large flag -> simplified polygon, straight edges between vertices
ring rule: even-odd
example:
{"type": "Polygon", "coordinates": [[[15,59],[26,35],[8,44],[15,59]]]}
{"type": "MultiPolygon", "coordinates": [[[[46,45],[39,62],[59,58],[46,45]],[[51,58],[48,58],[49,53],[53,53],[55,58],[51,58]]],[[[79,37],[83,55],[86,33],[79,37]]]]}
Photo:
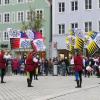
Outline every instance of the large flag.
{"type": "Polygon", "coordinates": [[[87,48],[89,44],[93,41],[92,38],[87,35],[85,35],[84,40],[84,47],[87,48]]]}
{"type": "Polygon", "coordinates": [[[33,45],[33,49],[35,46],[36,51],[45,51],[46,47],[44,44],[43,39],[35,39],[35,41],[34,39],[32,43],[33,45]]]}
{"type": "Polygon", "coordinates": [[[35,32],[34,35],[34,39],[43,39],[44,41],[44,37],[43,37],[41,32],[35,32]]]}
{"type": "Polygon", "coordinates": [[[69,43],[74,46],[75,44],[75,36],[70,35],[66,37],[66,43],[69,43]]]}
{"type": "Polygon", "coordinates": [[[92,55],[96,50],[97,52],[98,47],[95,41],[93,41],[88,45],[87,49],[89,54],[92,55]]]}
{"type": "Polygon", "coordinates": [[[79,29],[78,29],[74,31],[76,37],[77,37],[83,40],[84,39],[84,35],[82,31],[79,29]]]}
{"type": "Polygon", "coordinates": [[[21,38],[20,41],[20,47],[18,48],[30,48],[31,46],[31,41],[32,40],[28,39],[21,38]]]}
{"type": "Polygon", "coordinates": [[[74,36],[75,36],[75,34],[74,30],[70,30],[69,35],[74,36]]]}
{"type": "Polygon", "coordinates": [[[20,32],[20,38],[28,38],[27,34],[24,32],[20,32]]]}
{"type": "Polygon", "coordinates": [[[66,49],[70,51],[71,53],[75,53],[74,52],[75,39],[74,33],[69,32],[71,33],[66,37],[66,49]]]}
{"type": "Polygon", "coordinates": [[[84,45],[84,41],[81,39],[77,37],[76,38],[75,44],[76,42],[75,47],[75,49],[80,49],[78,50],[83,51],[84,45]]]}
{"type": "Polygon", "coordinates": [[[75,31],[75,38],[76,36],[75,43],[75,49],[80,49],[78,50],[83,51],[84,45],[84,36],[83,32],[79,29],[78,29],[76,30],[75,31]]]}
{"type": "Polygon", "coordinates": [[[20,46],[20,38],[10,38],[11,49],[18,49],[20,46]]]}
{"type": "Polygon", "coordinates": [[[90,55],[94,53],[98,50],[99,47],[100,49],[100,34],[97,32],[89,32],[88,35],[88,37],[89,35],[92,40],[87,47],[88,52],[90,55]]]}
{"type": "Polygon", "coordinates": [[[95,42],[98,46],[100,49],[100,33],[98,33],[98,34],[94,40],[95,42]]]}
{"type": "Polygon", "coordinates": [[[83,51],[84,45],[84,35],[81,30],[75,30],[76,41],[75,42],[75,48],[81,50],[79,51],[83,51]]]}
{"type": "Polygon", "coordinates": [[[88,32],[88,36],[89,36],[94,40],[98,33],[99,32],[94,32],[90,31],[92,32],[88,32]]]}
{"type": "Polygon", "coordinates": [[[31,30],[27,30],[26,34],[27,33],[28,38],[34,40],[35,37],[34,36],[35,33],[31,30]]]}
{"type": "Polygon", "coordinates": [[[8,28],[7,30],[9,38],[20,38],[21,36],[20,32],[18,32],[18,31],[11,28],[8,28]]]}

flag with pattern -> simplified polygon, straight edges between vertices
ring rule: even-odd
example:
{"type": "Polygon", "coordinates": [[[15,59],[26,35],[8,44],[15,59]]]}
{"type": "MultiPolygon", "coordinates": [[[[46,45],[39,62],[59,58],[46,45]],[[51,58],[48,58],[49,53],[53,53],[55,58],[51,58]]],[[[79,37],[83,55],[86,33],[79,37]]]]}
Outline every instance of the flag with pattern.
{"type": "Polygon", "coordinates": [[[98,33],[99,32],[94,32],[90,31],[92,32],[88,32],[88,36],[89,36],[94,40],[96,37],[98,33]]]}
{"type": "Polygon", "coordinates": [[[20,38],[21,36],[20,32],[17,31],[19,30],[15,30],[11,28],[8,28],[7,30],[9,38],[20,38]]]}
{"type": "Polygon", "coordinates": [[[31,30],[27,30],[27,32],[26,32],[29,39],[30,39],[34,40],[35,36],[34,35],[35,33],[31,30]]]}
{"type": "Polygon", "coordinates": [[[36,51],[45,51],[46,48],[44,44],[43,39],[35,39],[35,41],[34,39],[32,43],[33,45],[33,49],[35,46],[36,51]]]}
{"type": "Polygon", "coordinates": [[[94,40],[98,47],[100,48],[100,33],[98,33],[98,34],[94,40]]]}
{"type": "Polygon", "coordinates": [[[10,41],[11,49],[18,49],[20,46],[20,38],[10,38],[10,41]]]}
{"type": "Polygon", "coordinates": [[[31,40],[29,39],[20,38],[20,47],[18,48],[30,48],[31,46],[31,40]]]}

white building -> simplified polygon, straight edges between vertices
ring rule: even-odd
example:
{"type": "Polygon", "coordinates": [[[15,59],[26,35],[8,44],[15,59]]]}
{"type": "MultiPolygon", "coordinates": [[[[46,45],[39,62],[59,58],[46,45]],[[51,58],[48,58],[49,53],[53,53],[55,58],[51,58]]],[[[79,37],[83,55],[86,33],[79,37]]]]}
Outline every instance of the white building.
{"type": "Polygon", "coordinates": [[[52,10],[53,16],[52,21],[53,19],[52,27],[53,31],[52,34],[53,32],[52,38],[53,42],[52,57],[56,57],[58,55],[56,54],[61,54],[66,56],[66,40],[65,42],[66,35],[69,31],[71,29],[77,28],[82,30],[83,32],[94,31],[98,31],[96,32],[100,31],[100,0],[52,0],[52,10]],[[54,45],[54,44],[57,44],[55,48],[54,45]]]}

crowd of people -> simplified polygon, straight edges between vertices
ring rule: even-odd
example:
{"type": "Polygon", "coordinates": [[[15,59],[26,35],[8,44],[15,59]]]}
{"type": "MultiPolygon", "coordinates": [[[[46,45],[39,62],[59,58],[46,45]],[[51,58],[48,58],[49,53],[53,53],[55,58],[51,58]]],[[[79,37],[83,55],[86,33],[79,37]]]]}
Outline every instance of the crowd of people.
{"type": "Polygon", "coordinates": [[[95,75],[100,76],[100,56],[88,57],[83,57],[80,53],[79,51],[75,53],[76,54],[72,56],[68,58],[69,57],[66,57],[62,59],[56,57],[52,59],[50,57],[49,59],[39,58],[39,57],[35,51],[33,51],[29,52],[26,56],[23,55],[19,57],[20,56],[12,56],[12,54],[11,53],[7,51],[1,50],[0,53],[0,61],[1,77],[1,83],[5,83],[4,80],[4,76],[6,72],[7,72],[9,67],[11,67],[11,70],[14,75],[20,74],[22,75],[26,75],[27,77],[27,81],[28,87],[32,87],[31,82],[32,84],[32,80],[34,77],[34,80],[38,80],[38,76],[40,75],[43,76],[54,75],[54,66],[56,65],[57,74],[56,75],[60,75],[65,76],[75,75],[76,77],[77,86],[78,88],[81,87],[82,81],[82,75],[90,77],[90,75],[95,75]]]}

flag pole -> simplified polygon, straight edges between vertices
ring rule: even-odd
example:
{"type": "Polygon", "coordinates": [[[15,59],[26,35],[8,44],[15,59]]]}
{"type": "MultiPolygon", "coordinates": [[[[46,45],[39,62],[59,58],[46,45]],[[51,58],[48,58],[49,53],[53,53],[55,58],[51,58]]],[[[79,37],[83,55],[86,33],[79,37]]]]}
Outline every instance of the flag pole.
{"type": "Polygon", "coordinates": [[[95,52],[90,56],[92,57],[99,49],[98,47],[95,52]]]}

